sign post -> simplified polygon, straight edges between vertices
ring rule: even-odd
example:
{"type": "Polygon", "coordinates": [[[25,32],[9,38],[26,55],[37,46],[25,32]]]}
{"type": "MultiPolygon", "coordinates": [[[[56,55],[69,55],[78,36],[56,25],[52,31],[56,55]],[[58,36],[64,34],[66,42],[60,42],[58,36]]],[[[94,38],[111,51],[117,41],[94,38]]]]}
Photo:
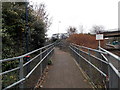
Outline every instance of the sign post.
{"type": "Polygon", "coordinates": [[[100,40],[103,40],[103,34],[96,34],[96,40],[99,40],[99,44],[98,47],[100,47],[100,40]]]}

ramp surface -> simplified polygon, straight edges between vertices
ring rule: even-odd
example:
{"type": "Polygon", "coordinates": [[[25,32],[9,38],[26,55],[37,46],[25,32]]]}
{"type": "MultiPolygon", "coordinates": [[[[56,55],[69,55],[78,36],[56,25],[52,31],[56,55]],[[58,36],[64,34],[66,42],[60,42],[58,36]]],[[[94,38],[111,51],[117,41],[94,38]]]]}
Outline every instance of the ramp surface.
{"type": "Polygon", "coordinates": [[[55,48],[55,52],[53,56],[52,57],[53,64],[50,68],[48,72],[48,74],[44,83],[43,84],[43,88],[91,88],[90,84],[88,82],[84,77],[82,73],[79,69],[74,60],[73,59],[73,58],[69,53],[62,51],[58,48],[55,48]]]}

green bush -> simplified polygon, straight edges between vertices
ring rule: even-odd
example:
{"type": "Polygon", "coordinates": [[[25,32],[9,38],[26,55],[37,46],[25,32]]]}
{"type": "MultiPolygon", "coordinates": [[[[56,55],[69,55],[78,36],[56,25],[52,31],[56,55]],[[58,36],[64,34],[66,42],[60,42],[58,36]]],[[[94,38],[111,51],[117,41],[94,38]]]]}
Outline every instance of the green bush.
{"type": "Polygon", "coordinates": [[[48,60],[48,65],[52,65],[52,63],[53,65],[52,60],[48,60]]]}

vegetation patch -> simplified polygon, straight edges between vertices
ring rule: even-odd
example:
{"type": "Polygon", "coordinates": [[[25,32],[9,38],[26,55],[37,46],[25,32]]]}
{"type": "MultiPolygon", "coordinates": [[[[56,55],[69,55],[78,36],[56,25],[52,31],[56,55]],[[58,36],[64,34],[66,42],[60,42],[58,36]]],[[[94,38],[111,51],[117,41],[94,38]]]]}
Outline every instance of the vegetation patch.
{"type": "Polygon", "coordinates": [[[48,65],[52,65],[53,64],[52,60],[48,60],[48,65]]]}
{"type": "MultiPolygon", "coordinates": [[[[87,34],[74,34],[70,35],[70,36],[67,40],[71,43],[73,43],[81,46],[85,46],[90,48],[97,49],[98,47],[98,41],[96,40],[96,36],[95,35],[87,34]]],[[[101,43],[101,47],[104,47],[105,45],[105,40],[102,40],[101,43]]]]}

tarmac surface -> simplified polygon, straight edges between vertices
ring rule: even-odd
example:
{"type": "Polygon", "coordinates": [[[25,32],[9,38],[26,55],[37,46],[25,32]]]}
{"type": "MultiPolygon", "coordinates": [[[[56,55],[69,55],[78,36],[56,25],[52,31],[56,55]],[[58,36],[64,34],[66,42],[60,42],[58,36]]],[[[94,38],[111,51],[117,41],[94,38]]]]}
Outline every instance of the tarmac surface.
{"type": "Polygon", "coordinates": [[[50,67],[47,75],[45,79],[45,82],[43,84],[43,88],[92,88],[88,81],[85,78],[75,62],[73,57],[68,53],[63,51],[58,48],[55,48],[55,52],[51,59],[53,63],[52,67],[51,65],[50,67]]]}

